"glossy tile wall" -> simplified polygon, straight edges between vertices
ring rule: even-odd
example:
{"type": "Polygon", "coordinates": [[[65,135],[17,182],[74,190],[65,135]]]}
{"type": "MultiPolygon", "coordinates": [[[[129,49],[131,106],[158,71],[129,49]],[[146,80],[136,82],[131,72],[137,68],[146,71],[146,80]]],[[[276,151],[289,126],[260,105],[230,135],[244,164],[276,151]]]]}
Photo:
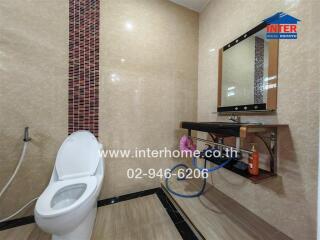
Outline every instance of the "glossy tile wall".
{"type": "Polygon", "coordinates": [[[222,170],[213,175],[213,183],[217,188],[237,201],[250,210],[294,239],[316,239],[316,207],[318,152],[319,107],[319,67],[320,63],[319,54],[319,35],[318,14],[320,10],[320,1],[294,0],[275,1],[217,0],[213,0],[200,15],[199,47],[198,121],[226,120],[212,113],[216,109],[217,103],[218,49],[258,24],[264,19],[279,11],[285,12],[302,20],[298,27],[298,40],[280,40],[279,61],[278,108],[277,114],[272,116],[245,116],[242,120],[253,120],[274,123],[289,124],[289,128],[282,128],[279,132],[279,151],[278,178],[256,185],[226,170],[222,170]]]}
{"type": "MultiPolygon", "coordinates": [[[[7,216],[41,193],[47,185],[51,174],[57,150],[67,134],[68,114],[68,6],[68,0],[53,1],[49,0],[32,0],[26,1],[16,0],[0,1],[0,125],[0,190],[2,188],[14,170],[21,153],[24,127],[29,126],[32,139],[27,150],[26,157],[16,178],[8,190],[0,201],[0,218],[7,216]]],[[[28,214],[33,213],[30,208],[28,214]]]]}
{"type": "MultiPolygon", "coordinates": [[[[103,0],[100,7],[101,24],[100,41],[100,107],[99,138],[108,149],[155,149],[177,149],[179,135],[186,133],[178,128],[181,120],[196,120],[198,43],[198,13],[192,11],[165,0],[103,0]]],[[[141,179],[127,179],[127,168],[141,168],[146,173],[149,168],[171,167],[173,163],[179,161],[166,158],[117,158],[106,158],[105,178],[101,198],[113,196],[145,189],[159,185],[159,178],[153,179],[145,177],[141,179]]]]}

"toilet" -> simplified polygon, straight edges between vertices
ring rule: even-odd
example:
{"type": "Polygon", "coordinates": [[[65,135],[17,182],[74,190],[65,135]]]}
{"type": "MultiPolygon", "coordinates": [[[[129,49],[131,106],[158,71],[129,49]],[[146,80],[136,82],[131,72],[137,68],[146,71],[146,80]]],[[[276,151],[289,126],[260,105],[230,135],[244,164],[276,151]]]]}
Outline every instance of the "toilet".
{"type": "Polygon", "coordinates": [[[68,136],[63,143],[60,148],[57,155],[53,172],[49,183],[47,187],[37,200],[34,212],[36,224],[44,231],[51,234],[53,240],[90,240],[97,211],[97,201],[102,185],[104,174],[104,163],[100,151],[102,146],[97,140],[93,134],[88,131],[77,131],[68,136]]]}

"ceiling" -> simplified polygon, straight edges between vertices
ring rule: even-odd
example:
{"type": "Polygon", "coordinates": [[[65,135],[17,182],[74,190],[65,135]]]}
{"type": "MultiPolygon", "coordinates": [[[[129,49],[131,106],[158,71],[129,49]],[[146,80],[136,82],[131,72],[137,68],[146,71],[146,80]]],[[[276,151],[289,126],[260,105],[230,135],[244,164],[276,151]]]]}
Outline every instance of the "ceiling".
{"type": "Polygon", "coordinates": [[[190,9],[199,12],[201,12],[208,3],[211,0],[169,0],[171,1],[190,9]]]}

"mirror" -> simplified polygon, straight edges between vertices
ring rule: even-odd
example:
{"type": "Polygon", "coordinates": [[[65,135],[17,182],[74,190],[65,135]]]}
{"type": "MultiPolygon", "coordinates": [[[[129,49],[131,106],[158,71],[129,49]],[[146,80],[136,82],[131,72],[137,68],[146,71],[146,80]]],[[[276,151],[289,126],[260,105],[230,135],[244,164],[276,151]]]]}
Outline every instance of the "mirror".
{"type": "Polygon", "coordinates": [[[219,53],[219,61],[218,112],[262,111],[276,111],[278,63],[278,40],[272,39],[266,39],[266,24],[262,23],[256,27],[222,48],[219,53]]]}

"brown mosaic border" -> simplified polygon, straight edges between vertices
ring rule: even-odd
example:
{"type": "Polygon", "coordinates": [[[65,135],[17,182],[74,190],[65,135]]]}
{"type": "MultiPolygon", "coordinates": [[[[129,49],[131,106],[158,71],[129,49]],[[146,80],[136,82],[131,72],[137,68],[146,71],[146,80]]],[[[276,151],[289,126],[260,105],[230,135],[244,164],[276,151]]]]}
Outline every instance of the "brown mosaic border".
{"type": "Polygon", "coordinates": [[[70,134],[75,131],[80,130],[89,130],[98,138],[99,124],[98,126],[99,116],[99,22],[100,0],[69,0],[69,92],[68,133],[70,134]]]}

